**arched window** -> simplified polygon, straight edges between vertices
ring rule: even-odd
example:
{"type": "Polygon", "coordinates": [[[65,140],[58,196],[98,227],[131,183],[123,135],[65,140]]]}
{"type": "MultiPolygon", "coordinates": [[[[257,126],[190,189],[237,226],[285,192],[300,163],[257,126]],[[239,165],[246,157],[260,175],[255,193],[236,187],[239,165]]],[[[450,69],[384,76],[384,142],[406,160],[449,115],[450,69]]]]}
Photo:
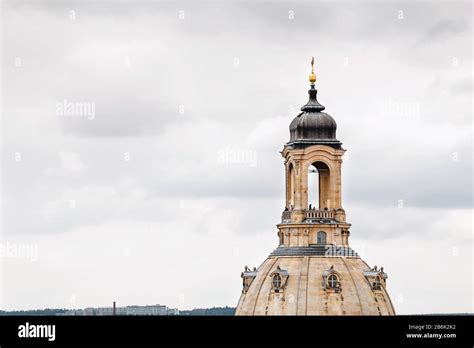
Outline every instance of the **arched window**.
{"type": "Polygon", "coordinates": [[[378,276],[375,277],[375,283],[374,281],[372,287],[373,289],[374,290],[381,290],[381,284],[380,277],[378,276]]]}
{"type": "Polygon", "coordinates": [[[328,287],[334,289],[339,287],[338,284],[338,277],[334,274],[330,274],[328,278],[328,287]]]}
{"type": "Polygon", "coordinates": [[[272,282],[272,284],[274,288],[279,289],[281,286],[281,276],[279,274],[275,274],[273,277],[272,282]]]}
{"type": "Polygon", "coordinates": [[[330,210],[330,174],[329,167],[324,162],[316,161],[309,166],[308,171],[308,207],[310,203],[314,208],[321,210],[330,210]]]}
{"type": "Polygon", "coordinates": [[[326,233],[323,231],[319,231],[317,234],[317,244],[327,244],[326,241],[326,233]]]}

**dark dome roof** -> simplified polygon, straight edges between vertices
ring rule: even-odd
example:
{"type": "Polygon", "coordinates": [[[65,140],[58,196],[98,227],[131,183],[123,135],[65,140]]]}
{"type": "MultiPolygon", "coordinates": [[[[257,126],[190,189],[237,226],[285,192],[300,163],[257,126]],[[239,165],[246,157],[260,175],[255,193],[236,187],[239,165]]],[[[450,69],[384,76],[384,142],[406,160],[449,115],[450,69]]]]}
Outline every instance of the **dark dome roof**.
{"type": "Polygon", "coordinates": [[[336,139],[336,134],[337,124],[333,118],[326,113],[321,112],[326,108],[317,101],[317,91],[312,83],[309,93],[309,100],[307,104],[301,108],[303,112],[293,119],[290,125],[290,142],[287,144],[302,147],[318,144],[328,145],[339,149],[342,143],[336,139]]]}
{"type": "Polygon", "coordinates": [[[292,121],[290,125],[290,140],[303,139],[336,139],[336,130],[337,126],[335,120],[328,114],[320,112],[313,112],[309,113],[303,112],[292,121]]]}

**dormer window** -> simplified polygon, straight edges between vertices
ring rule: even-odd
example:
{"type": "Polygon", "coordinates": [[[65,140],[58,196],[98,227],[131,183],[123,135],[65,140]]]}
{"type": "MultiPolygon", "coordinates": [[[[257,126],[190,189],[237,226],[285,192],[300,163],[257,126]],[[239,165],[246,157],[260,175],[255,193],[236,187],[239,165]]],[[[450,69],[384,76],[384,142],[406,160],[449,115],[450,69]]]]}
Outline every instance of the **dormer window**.
{"type": "Polygon", "coordinates": [[[340,279],[342,279],[341,275],[334,269],[334,266],[331,266],[331,267],[323,272],[323,287],[326,291],[339,293],[340,291],[341,293],[341,286],[340,279]]]}
{"type": "Polygon", "coordinates": [[[241,273],[241,275],[243,282],[243,286],[242,293],[246,294],[248,290],[253,281],[256,277],[258,272],[256,268],[254,266],[253,270],[250,270],[246,265],[244,270],[245,271],[241,273]]]}
{"type": "Polygon", "coordinates": [[[277,266],[276,270],[270,274],[271,280],[271,291],[275,293],[278,293],[283,292],[286,287],[287,281],[289,276],[288,271],[280,268],[280,266],[277,266]]]}
{"type": "Polygon", "coordinates": [[[379,271],[375,265],[373,268],[368,270],[364,271],[364,275],[369,283],[372,290],[375,291],[380,291],[385,286],[386,280],[388,277],[386,273],[384,271],[382,266],[379,271]]]}

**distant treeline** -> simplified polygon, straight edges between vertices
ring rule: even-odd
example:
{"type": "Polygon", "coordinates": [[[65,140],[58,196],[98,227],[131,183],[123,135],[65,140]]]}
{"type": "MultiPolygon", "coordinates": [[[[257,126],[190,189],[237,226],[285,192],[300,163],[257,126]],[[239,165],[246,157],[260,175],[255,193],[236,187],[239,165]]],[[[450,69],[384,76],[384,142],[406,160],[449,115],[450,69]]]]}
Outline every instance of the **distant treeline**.
{"type": "Polygon", "coordinates": [[[235,314],[235,308],[226,306],[227,307],[222,307],[202,308],[198,308],[190,310],[180,310],[180,315],[204,316],[234,316],[235,314]]]}
{"type": "Polygon", "coordinates": [[[30,310],[8,311],[4,311],[0,310],[0,316],[50,316],[59,315],[64,313],[68,310],[66,309],[52,309],[47,308],[47,309],[30,310]]]}

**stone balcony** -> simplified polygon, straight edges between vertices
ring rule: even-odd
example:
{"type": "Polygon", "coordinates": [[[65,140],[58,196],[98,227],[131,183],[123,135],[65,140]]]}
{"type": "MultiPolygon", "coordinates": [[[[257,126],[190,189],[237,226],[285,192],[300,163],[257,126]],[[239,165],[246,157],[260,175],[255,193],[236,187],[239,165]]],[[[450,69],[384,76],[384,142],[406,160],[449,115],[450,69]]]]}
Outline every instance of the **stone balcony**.
{"type": "MultiPolygon", "coordinates": [[[[336,212],[333,210],[325,210],[307,209],[303,211],[305,219],[324,219],[322,220],[330,219],[334,220],[335,218],[336,212]]],[[[282,216],[282,223],[291,221],[291,219],[292,211],[283,211],[282,216]]]]}
{"type": "Polygon", "coordinates": [[[326,210],[317,210],[313,209],[315,210],[305,210],[305,218],[308,219],[334,219],[335,217],[335,213],[334,211],[326,210]]]}

